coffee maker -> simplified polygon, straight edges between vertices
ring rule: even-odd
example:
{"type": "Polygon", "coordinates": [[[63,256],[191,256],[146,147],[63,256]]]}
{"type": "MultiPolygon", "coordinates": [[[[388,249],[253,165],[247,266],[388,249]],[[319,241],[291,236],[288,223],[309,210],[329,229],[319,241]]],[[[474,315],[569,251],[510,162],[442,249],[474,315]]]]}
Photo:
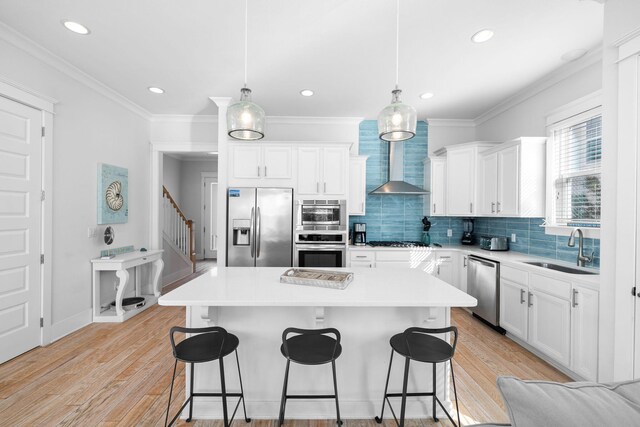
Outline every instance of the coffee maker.
{"type": "Polygon", "coordinates": [[[474,220],[469,218],[463,220],[463,235],[461,239],[461,245],[472,245],[475,243],[475,239],[473,235],[474,227],[474,220]]]}
{"type": "Polygon", "coordinates": [[[357,246],[365,246],[366,244],[366,223],[354,223],[353,236],[353,244],[357,246]]]}

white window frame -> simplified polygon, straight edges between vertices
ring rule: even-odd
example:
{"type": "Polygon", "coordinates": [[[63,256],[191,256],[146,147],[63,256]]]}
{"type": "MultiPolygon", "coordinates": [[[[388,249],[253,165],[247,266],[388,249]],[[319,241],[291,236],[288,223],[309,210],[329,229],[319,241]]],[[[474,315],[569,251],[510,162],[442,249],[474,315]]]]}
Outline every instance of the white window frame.
{"type": "MultiPolygon", "coordinates": [[[[547,136],[546,159],[546,211],[544,229],[545,227],[545,234],[568,236],[575,227],[573,226],[557,225],[552,223],[547,223],[551,218],[555,218],[555,198],[554,171],[552,167],[555,154],[553,133],[559,126],[568,127],[583,122],[591,117],[595,115],[602,114],[602,91],[598,91],[551,111],[547,116],[546,125],[547,136]]],[[[581,227],[586,238],[600,238],[600,228],[590,227],[581,227]]]]}

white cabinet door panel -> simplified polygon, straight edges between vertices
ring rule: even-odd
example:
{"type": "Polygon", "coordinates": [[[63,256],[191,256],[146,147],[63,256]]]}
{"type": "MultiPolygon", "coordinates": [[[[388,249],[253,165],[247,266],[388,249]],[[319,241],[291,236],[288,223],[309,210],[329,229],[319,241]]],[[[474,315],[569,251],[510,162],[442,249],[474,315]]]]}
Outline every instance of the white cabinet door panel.
{"type": "Polygon", "coordinates": [[[347,170],[348,152],[346,148],[340,147],[334,148],[323,148],[323,177],[320,191],[327,195],[337,195],[341,196],[347,194],[347,170]]]}
{"type": "Polygon", "coordinates": [[[231,179],[258,179],[262,174],[261,167],[261,147],[257,146],[250,147],[246,146],[234,146],[230,148],[233,150],[233,157],[231,175],[231,179]]]}
{"type": "Polygon", "coordinates": [[[292,148],[283,146],[283,147],[270,146],[270,147],[265,146],[263,151],[264,165],[263,174],[265,179],[292,179],[292,148]]]}
{"type": "Polygon", "coordinates": [[[529,343],[536,348],[566,366],[570,365],[570,328],[571,306],[569,301],[540,292],[530,291],[531,304],[530,308],[529,327],[529,343]]]}
{"type": "Polygon", "coordinates": [[[497,209],[497,203],[498,197],[497,193],[498,181],[498,157],[497,152],[489,155],[481,157],[480,164],[480,177],[479,196],[480,204],[479,208],[480,214],[491,215],[495,214],[497,209]]]}
{"type": "Polygon", "coordinates": [[[316,195],[321,192],[320,185],[320,176],[321,148],[298,148],[298,194],[316,195]]]}
{"type": "Polygon", "coordinates": [[[446,196],[445,192],[446,190],[446,158],[440,158],[436,159],[431,159],[431,192],[430,196],[431,202],[431,216],[442,216],[446,215],[446,202],[445,204],[446,196]]]}
{"type": "Polygon", "coordinates": [[[447,178],[447,213],[450,215],[470,215],[474,213],[474,209],[473,204],[474,200],[476,177],[475,148],[452,150],[447,153],[447,164],[446,168],[447,178]]]}
{"type": "Polygon", "coordinates": [[[516,337],[526,341],[528,337],[528,321],[529,311],[527,301],[527,294],[528,288],[511,281],[501,278],[500,285],[500,326],[516,337]]]}
{"type": "Polygon", "coordinates": [[[519,166],[519,146],[516,145],[497,152],[498,173],[497,178],[497,199],[498,203],[497,208],[497,213],[506,216],[519,214],[519,200],[520,194],[519,179],[520,175],[519,166]]]}
{"type": "Polygon", "coordinates": [[[593,381],[597,381],[598,349],[598,322],[599,292],[590,289],[574,285],[572,300],[572,315],[571,319],[572,327],[572,358],[571,369],[586,379],[593,381]]]}

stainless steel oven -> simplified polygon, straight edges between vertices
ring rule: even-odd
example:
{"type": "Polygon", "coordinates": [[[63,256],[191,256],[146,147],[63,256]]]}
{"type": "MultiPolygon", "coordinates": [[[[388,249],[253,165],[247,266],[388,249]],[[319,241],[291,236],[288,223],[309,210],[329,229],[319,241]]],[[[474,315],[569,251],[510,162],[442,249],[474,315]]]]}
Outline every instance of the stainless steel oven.
{"type": "Polygon", "coordinates": [[[345,232],[319,232],[307,233],[304,232],[295,234],[294,251],[294,267],[320,267],[337,268],[346,266],[347,240],[347,236],[345,232]]]}
{"type": "Polygon", "coordinates": [[[296,215],[296,231],[313,230],[324,230],[347,231],[347,219],[346,200],[297,200],[295,205],[296,215]]]}

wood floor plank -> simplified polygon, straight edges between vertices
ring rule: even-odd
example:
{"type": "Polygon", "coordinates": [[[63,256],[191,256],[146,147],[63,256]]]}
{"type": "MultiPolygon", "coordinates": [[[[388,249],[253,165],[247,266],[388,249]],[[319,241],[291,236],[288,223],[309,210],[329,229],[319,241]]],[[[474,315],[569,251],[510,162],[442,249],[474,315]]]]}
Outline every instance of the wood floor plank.
{"type": "MultiPolygon", "coordinates": [[[[174,361],[167,333],[171,326],[184,325],[185,308],[153,306],[122,324],[92,324],[46,347],[35,349],[0,366],[0,425],[23,426],[41,425],[52,426],[163,426],[174,361]]],[[[529,379],[543,379],[557,381],[569,381],[568,377],[509,339],[490,329],[462,310],[453,309],[451,322],[459,327],[460,333],[454,364],[462,424],[467,425],[480,422],[507,422],[508,418],[495,382],[499,375],[511,375],[529,379]]],[[[171,409],[172,417],[184,401],[184,364],[178,363],[171,409]]],[[[286,420],[285,427],[335,427],[335,420],[286,420]]],[[[393,420],[385,420],[381,426],[372,419],[345,420],[345,427],[395,427],[393,420]]],[[[451,426],[447,419],[434,422],[430,417],[418,420],[407,420],[406,427],[451,426]]],[[[233,427],[277,427],[276,420],[254,420],[248,425],[237,419],[233,427]]],[[[176,425],[196,427],[222,427],[221,420],[197,420],[190,424],[180,420],[176,425]]]]}

